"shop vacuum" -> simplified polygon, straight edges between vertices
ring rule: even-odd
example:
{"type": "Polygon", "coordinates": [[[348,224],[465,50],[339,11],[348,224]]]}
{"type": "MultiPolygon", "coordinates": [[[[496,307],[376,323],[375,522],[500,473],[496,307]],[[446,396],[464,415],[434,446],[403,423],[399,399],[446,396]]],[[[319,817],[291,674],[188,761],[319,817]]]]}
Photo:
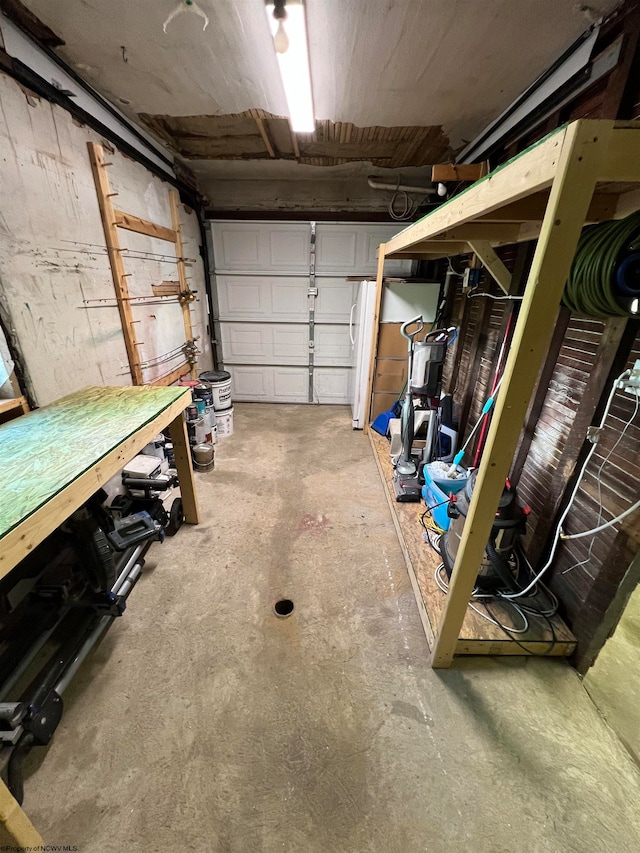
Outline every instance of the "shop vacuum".
{"type": "MultiPolygon", "coordinates": [[[[521,539],[526,531],[526,521],[530,510],[518,502],[516,490],[507,479],[501,498],[476,581],[476,589],[485,592],[493,592],[499,589],[514,592],[520,591],[526,584],[527,578],[525,561],[521,557],[521,539]]],[[[450,580],[457,555],[477,476],[477,470],[471,474],[464,489],[449,501],[448,511],[451,521],[449,528],[441,537],[440,548],[445,571],[450,580]]]]}

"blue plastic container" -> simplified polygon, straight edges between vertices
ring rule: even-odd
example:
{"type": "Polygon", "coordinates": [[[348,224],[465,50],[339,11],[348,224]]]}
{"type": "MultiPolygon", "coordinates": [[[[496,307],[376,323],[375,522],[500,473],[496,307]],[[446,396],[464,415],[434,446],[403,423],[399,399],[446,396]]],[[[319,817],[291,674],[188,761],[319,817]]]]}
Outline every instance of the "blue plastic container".
{"type": "Polygon", "coordinates": [[[425,484],[422,488],[422,495],[427,506],[432,508],[432,515],[435,522],[442,530],[448,530],[450,523],[450,519],[447,513],[447,506],[449,495],[461,491],[466,485],[468,478],[459,478],[461,479],[443,481],[434,479],[429,472],[427,463],[423,469],[425,480],[425,484]],[[440,484],[446,488],[445,492],[440,484]]]}

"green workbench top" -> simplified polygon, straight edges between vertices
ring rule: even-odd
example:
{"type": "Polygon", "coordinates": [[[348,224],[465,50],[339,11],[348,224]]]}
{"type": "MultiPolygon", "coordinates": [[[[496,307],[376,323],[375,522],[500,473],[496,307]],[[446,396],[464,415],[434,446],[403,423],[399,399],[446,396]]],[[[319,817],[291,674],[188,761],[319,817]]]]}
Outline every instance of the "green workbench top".
{"type": "Polygon", "coordinates": [[[189,389],[184,387],[102,387],[92,386],[65,397],[49,405],[0,426],[0,539],[107,455],[138,430],[159,415],[184,394],[186,404],[191,400],[189,389]]]}

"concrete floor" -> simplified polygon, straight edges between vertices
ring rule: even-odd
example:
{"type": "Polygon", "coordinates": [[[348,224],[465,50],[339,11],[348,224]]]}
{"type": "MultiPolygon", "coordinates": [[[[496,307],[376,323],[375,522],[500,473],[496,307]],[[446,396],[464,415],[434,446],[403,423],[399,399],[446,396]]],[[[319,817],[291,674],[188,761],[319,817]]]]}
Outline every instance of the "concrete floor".
{"type": "Polygon", "coordinates": [[[637,587],[630,599],[612,637],[606,643],[593,666],[585,676],[584,685],[610,726],[618,735],[636,761],[640,764],[640,587],[637,587]]]}
{"type": "Polygon", "coordinates": [[[368,441],[350,429],[350,413],[343,407],[237,405],[235,435],[219,446],[215,471],[197,477],[204,522],[155,548],[125,614],[82,670],[65,699],[66,713],[49,749],[32,752],[24,806],[49,843],[77,845],[81,853],[185,851],[327,853],[453,853],[632,851],[640,850],[640,772],[601,717],[573,671],[560,660],[462,659],[451,670],[435,672],[427,665],[427,645],[368,441]],[[272,615],[273,603],[283,595],[295,600],[295,615],[283,621],[272,615]]]}

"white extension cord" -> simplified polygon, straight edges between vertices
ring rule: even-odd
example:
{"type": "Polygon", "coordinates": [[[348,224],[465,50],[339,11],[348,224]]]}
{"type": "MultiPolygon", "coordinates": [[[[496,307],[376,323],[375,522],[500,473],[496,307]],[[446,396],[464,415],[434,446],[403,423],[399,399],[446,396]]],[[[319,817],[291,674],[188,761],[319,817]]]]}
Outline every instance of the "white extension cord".
{"type": "MultiPolygon", "coordinates": [[[[609,413],[616,390],[625,387],[625,380],[630,377],[632,371],[626,370],[614,382],[599,426],[595,429],[591,428],[588,435],[594,435],[593,445],[584,462],[568,503],[559,521],[554,534],[553,542],[549,558],[545,564],[525,589],[516,593],[502,595],[506,599],[514,599],[526,594],[532,590],[551,565],[554,559],[558,544],[562,535],[562,526],[571,509],[588,465],[597,447],[599,437],[609,413]]],[[[611,526],[628,515],[640,506],[640,500],[623,513],[600,527],[582,533],[564,537],[565,539],[576,538],[599,532],[611,526]]],[[[635,389],[637,395],[639,389],[635,389]]]]}

